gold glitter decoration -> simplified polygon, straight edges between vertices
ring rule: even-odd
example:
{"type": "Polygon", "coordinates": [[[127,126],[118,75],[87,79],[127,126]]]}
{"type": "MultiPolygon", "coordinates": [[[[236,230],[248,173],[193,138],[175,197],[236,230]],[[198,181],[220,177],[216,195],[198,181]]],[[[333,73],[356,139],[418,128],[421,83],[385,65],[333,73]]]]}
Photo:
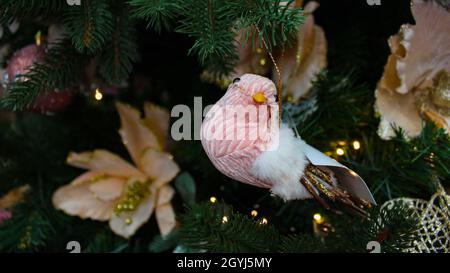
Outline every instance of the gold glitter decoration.
{"type": "MultiPolygon", "coordinates": [[[[31,226],[27,226],[25,230],[25,231],[24,235],[20,238],[18,246],[18,248],[22,250],[29,249],[30,247],[30,241],[31,233],[32,229],[31,226]]],[[[33,215],[32,217],[34,217],[33,215]]]]}
{"type": "Polygon", "coordinates": [[[323,184],[319,181],[318,181],[314,175],[310,175],[306,174],[308,179],[319,191],[323,193],[330,199],[334,201],[336,200],[336,195],[327,189],[324,184],[323,184]]]}
{"type": "Polygon", "coordinates": [[[444,71],[440,71],[435,77],[433,81],[433,86],[428,88],[426,93],[425,91],[423,96],[419,99],[420,108],[422,111],[428,109],[435,109],[440,114],[446,116],[450,116],[450,75],[444,71]]]}
{"type": "Polygon", "coordinates": [[[447,128],[449,125],[444,118],[450,116],[450,77],[448,73],[444,71],[440,71],[435,77],[433,81],[433,86],[428,88],[423,92],[420,95],[417,100],[417,104],[419,109],[423,116],[424,116],[442,128],[447,128]]]}
{"type": "Polygon", "coordinates": [[[89,182],[94,183],[95,183],[107,177],[107,175],[105,174],[101,174],[97,175],[93,177],[89,180],[89,182]]]}

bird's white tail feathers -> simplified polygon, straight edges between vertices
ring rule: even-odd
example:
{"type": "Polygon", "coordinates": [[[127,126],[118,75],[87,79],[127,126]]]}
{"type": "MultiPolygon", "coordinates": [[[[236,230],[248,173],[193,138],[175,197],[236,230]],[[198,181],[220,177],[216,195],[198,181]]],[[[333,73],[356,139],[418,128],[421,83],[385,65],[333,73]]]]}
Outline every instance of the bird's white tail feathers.
{"type": "Polygon", "coordinates": [[[279,133],[279,137],[276,149],[269,149],[258,156],[253,164],[251,171],[254,176],[262,180],[271,182],[271,191],[276,195],[282,198],[286,201],[288,200],[312,198],[308,191],[304,188],[300,182],[300,178],[304,175],[305,168],[308,162],[304,152],[305,142],[295,136],[291,128],[283,124],[279,133]]]}

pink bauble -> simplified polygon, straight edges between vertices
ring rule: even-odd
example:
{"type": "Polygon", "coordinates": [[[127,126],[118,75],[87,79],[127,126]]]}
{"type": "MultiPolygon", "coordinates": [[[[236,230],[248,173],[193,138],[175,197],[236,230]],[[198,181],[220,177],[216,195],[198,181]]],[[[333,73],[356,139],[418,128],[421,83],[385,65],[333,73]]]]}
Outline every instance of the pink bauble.
{"type": "Polygon", "coordinates": [[[24,74],[28,72],[30,67],[34,64],[35,61],[41,61],[44,55],[44,49],[33,44],[32,45],[28,45],[14,53],[10,60],[6,69],[9,81],[14,81],[16,76],[20,74],[24,74]]]}
{"type": "MultiPolygon", "coordinates": [[[[44,48],[33,44],[32,45],[28,45],[14,53],[10,60],[6,69],[7,81],[9,82],[25,80],[26,81],[27,79],[19,76],[27,73],[34,63],[42,60],[45,54],[44,48]]],[[[70,90],[59,91],[49,90],[48,91],[38,96],[33,104],[27,109],[31,111],[43,113],[50,113],[59,112],[65,109],[71,102],[73,94],[70,90]]]]}
{"type": "Polygon", "coordinates": [[[3,221],[8,220],[12,218],[12,213],[9,211],[4,209],[0,209],[0,225],[1,225],[3,221]]]}
{"type": "Polygon", "coordinates": [[[30,111],[42,113],[51,113],[60,112],[66,109],[69,104],[72,102],[73,92],[65,90],[67,91],[57,92],[53,91],[42,95],[39,95],[34,102],[29,108],[30,111]]]}

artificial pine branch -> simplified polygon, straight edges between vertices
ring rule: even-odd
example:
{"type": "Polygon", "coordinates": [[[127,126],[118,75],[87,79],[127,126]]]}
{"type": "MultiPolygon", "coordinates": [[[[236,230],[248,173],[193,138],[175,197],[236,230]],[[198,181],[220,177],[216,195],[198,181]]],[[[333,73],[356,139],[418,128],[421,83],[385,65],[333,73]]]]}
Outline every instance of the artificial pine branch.
{"type": "Polygon", "coordinates": [[[40,248],[45,246],[48,239],[56,232],[49,220],[48,214],[35,203],[33,207],[31,204],[20,204],[12,210],[13,215],[12,219],[4,221],[0,230],[0,251],[17,252],[27,252],[36,251],[40,248]]]}
{"type": "Polygon", "coordinates": [[[234,43],[235,31],[233,25],[237,16],[227,7],[227,1],[217,0],[207,0],[203,1],[186,1],[180,8],[180,12],[183,17],[177,31],[188,35],[195,38],[194,44],[188,53],[196,53],[199,57],[200,62],[204,64],[213,59],[227,60],[229,61],[236,60],[237,57],[234,43]]]}
{"type": "Polygon", "coordinates": [[[133,63],[137,61],[138,57],[138,50],[136,40],[137,39],[135,27],[129,16],[130,16],[127,10],[122,10],[120,14],[116,15],[114,21],[114,30],[112,35],[101,55],[100,60],[100,73],[110,84],[119,84],[128,79],[128,77],[133,67],[133,63]]]}
{"type": "Polygon", "coordinates": [[[188,247],[210,252],[272,252],[276,246],[279,239],[278,233],[272,225],[263,225],[247,216],[236,212],[229,206],[222,203],[201,203],[193,206],[186,214],[182,216],[180,234],[180,243],[188,247]],[[227,217],[225,222],[223,216],[227,217]]]}
{"type": "Polygon", "coordinates": [[[155,253],[167,251],[174,248],[178,243],[180,239],[180,234],[178,229],[175,229],[170,233],[165,236],[159,235],[157,235],[149,245],[149,250],[152,252],[157,252],[155,253]]]}
{"type": "Polygon", "coordinates": [[[93,53],[97,52],[103,48],[113,32],[113,27],[114,23],[112,14],[107,0],[83,0],[82,5],[68,6],[65,9],[64,18],[64,22],[67,28],[74,47],[80,52],[93,53]]]}
{"type": "Polygon", "coordinates": [[[180,233],[180,241],[183,245],[209,252],[291,252],[295,253],[304,252],[366,252],[367,242],[376,241],[381,244],[383,252],[402,252],[411,247],[413,242],[417,237],[418,220],[414,218],[408,208],[398,205],[383,210],[379,207],[374,208],[369,212],[369,216],[355,224],[355,218],[350,215],[335,215],[330,218],[330,224],[335,227],[335,231],[330,233],[323,240],[310,233],[302,233],[295,235],[281,235],[272,225],[262,225],[257,221],[235,211],[224,203],[204,203],[196,205],[182,217],[180,233]],[[227,222],[223,221],[223,216],[227,216],[227,222]]]}
{"type": "Polygon", "coordinates": [[[327,246],[324,241],[310,234],[303,234],[299,235],[290,235],[283,237],[279,247],[280,248],[280,252],[285,253],[316,253],[327,252],[327,246]]]}
{"type": "Polygon", "coordinates": [[[130,243],[129,241],[114,234],[112,232],[109,228],[110,227],[106,227],[99,232],[95,233],[90,239],[87,246],[81,252],[96,253],[118,253],[123,252],[129,247],[130,243]]]}
{"type": "Polygon", "coordinates": [[[82,74],[82,69],[83,59],[73,48],[68,40],[62,40],[56,44],[49,50],[46,53],[42,62],[35,63],[27,74],[18,76],[27,80],[21,81],[15,81],[8,85],[5,93],[7,94],[0,102],[0,107],[16,111],[22,110],[29,106],[36,98],[39,94],[57,89],[62,90],[77,82],[82,74]]]}
{"type": "Polygon", "coordinates": [[[384,209],[378,208],[372,210],[368,220],[363,224],[363,230],[359,234],[366,237],[366,240],[362,241],[363,244],[370,241],[376,241],[380,243],[382,252],[403,252],[409,249],[413,246],[413,242],[418,239],[416,231],[417,232],[419,225],[419,219],[414,217],[415,214],[408,208],[400,204],[396,204],[391,207],[385,208],[384,209]]]}
{"type": "MultiPolygon", "coordinates": [[[[353,73],[344,74],[331,71],[324,71],[318,74],[310,92],[311,99],[306,101],[306,104],[311,104],[310,100],[315,101],[309,107],[314,109],[313,114],[307,113],[308,119],[303,119],[304,112],[299,114],[302,120],[295,119],[300,134],[307,142],[317,146],[324,146],[323,143],[317,143],[321,140],[331,140],[318,137],[325,133],[331,136],[347,139],[349,137],[349,133],[365,126],[371,121],[376,121],[373,117],[373,99],[370,94],[373,93],[368,86],[364,84],[358,84],[353,73]]],[[[303,107],[302,103],[297,107],[303,107]]]]}
{"type": "Polygon", "coordinates": [[[60,14],[63,9],[67,5],[65,1],[57,0],[33,1],[27,0],[2,0],[0,4],[0,24],[9,23],[16,19],[18,20],[34,18],[41,16],[43,17],[52,14],[60,14]]]}
{"type": "Polygon", "coordinates": [[[343,161],[362,176],[370,178],[369,182],[373,193],[377,196],[377,200],[384,201],[398,197],[430,197],[436,190],[435,180],[438,179],[443,185],[449,185],[450,179],[450,172],[448,167],[450,163],[450,148],[448,144],[448,135],[441,129],[436,128],[432,123],[426,123],[424,128],[419,136],[413,139],[407,140],[401,130],[397,130],[397,137],[388,141],[380,139],[376,134],[370,135],[365,132],[360,133],[361,141],[363,149],[357,152],[350,151],[343,161]]]}
{"type": "Polygon", "coordinates": [[[251,43],[257,43],[263,47],[263,40],[270,51],[275,46],[282,45],[294,39],[303,20],[301,9],[288,6],[292,1],[285,5],[281,1],[265,0],[212,0],[162,1],[133,0],[128,3],[134,7],[132,16],[149,21],[149,25],[153,26],[156,30],[160,30],[162,25],[167,25],[170,20],[177,16],[181,18],[178,23],[177,31],[186,34],[195,39],[194,43],[188,53],[198,55],[199,60],[209,71],[219,75],[231,73],[238,58],[235,37],[240,30],[245,30],[247,38],[252,37],[251,43]]]}
{"type": "Polygon", "coordinates": [[[349,215],[333,215],[329,221],[334,228],[334,232],[330,232],[327,236],[322,239],[311,234],[302,234],[292,235],[284,237],[280,246],[280,251],[288,253],[312,253],[340,252],[361,253],[368,252],[367,246],[369,242],[374,241],[380,244],[382,252],[392,252],[394,253],[403,252],[411,247],[414,241],[418,239],[416,233],[418,226],[418,219],[415,219],[411,211],[403,206],[397,204],[389,209],[383,209],[376,207],[370,210],[367,218],[359,221],[349,215]]]}
{"type": "Polygon", "coordinates": [[[248,31],[246,37],[258,37],[258,41],[261,48],[264,44],[263,39],[270,52],[274,46],[289,45],[289,42],[293,41],[297,35],[300,26],[303,22],[302,9],[297,7],[292,7],[293,0],[289,1],[271,0],[273,1],[261,0],[252,1],[248,0],[231,0],[229,6],[232,10],[238,14],[238,28],[248,31]]]}
{"type": "Polygon", "coordinates": [[[170,21],[177,15],[176,10],[178,7],[177,0],[130,0],[129,5],[133,8],[132,13],[134,18],[141,18],[148,22],[147,27],[150,27],[154,29],[159,33],[163,28],[168,29],[170,28],[170,21]]]}

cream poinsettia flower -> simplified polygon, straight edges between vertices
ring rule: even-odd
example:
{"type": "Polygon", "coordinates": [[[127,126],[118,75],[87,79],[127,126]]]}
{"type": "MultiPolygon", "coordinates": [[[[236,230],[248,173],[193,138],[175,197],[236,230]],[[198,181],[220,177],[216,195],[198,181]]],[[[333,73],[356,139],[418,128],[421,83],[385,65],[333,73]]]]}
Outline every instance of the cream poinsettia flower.
{"type": "Polygon", "coordinates": [[[244,28],[237,33],[234,39],[234,44],[237,50],[238,58],[236,65],[233,67],[233,71],[227,75],[217,75],[207,70],[204,71],[201,76],[202,80],[215,84],[224,89],[226,89],[231,82],[236,78],[244,74],[248,73],[262,75],[266,75],[270,70],[269,56],[266,49],[252,44],[252,40],[256,38],[253,36],[247,37],[248,28],[244,28]]]}
{"type": "Polygon", "coordinates": [[[450,11],[435,1],[411,0],[412,11],[415,21],[415,25],[403,25],[398,34],[391,36],[389,42],[391,53],[385,66],[383,75],[379,82],[375,92],[376,98],[375,108],[381,116],[378,134],[386,140],[396,135],[391,125],[402,127],[408,137],[415,137],[421,133],[423,125],[423,119],[428,119],[450,132],[450,37],[448,29],[450,24],[450,11]]]}
{"type": "MultiPolygon", "coordinates": [[[[277,62],[282,75],[283,89],[284,95],[290,101],[297,102],[308,93],[313,85],[313,81],[317,75],[327,66],[327,42],[324,31],[320,26],[316,25],[313,13],[319,6],[319,2],[311,1],[305,5],[304,10],[305,20],[304,24],[300,27],[295,44],[277,57],[277,62]]],[[[302,7],[302,1],[297,0],[293,5],[296,7],[302,7]]],[[[277,72],[275,69],[272,73],[277,81],[277,72]]]]}
{"type": "Polygon", "coordinates": [[[56,208],[63,210],[66,214],[102,221],[108,221],[112,231],[121,236],[128,238],[133,235],[140,226],[147,222],[154,211],[157,222],[162,235],[168,234],[176,224],[174,211],[170,202],[174,194],[174,190],[168,183],[179,173],[179,168],[170,154],[164,151],[165,143],[169,127],[169,114],[167,110],[149,103],[144,104],[145,118],[140,118],[140,112],[127,105],[117,102],[117,108],[121,121],[120,135],[135,165],[108,151],[99,149],[90,152],[70,153],[67,160],[70,165],[88,170],[69,184],[58,189],[53,196],[53,203],[56,208]]]}

